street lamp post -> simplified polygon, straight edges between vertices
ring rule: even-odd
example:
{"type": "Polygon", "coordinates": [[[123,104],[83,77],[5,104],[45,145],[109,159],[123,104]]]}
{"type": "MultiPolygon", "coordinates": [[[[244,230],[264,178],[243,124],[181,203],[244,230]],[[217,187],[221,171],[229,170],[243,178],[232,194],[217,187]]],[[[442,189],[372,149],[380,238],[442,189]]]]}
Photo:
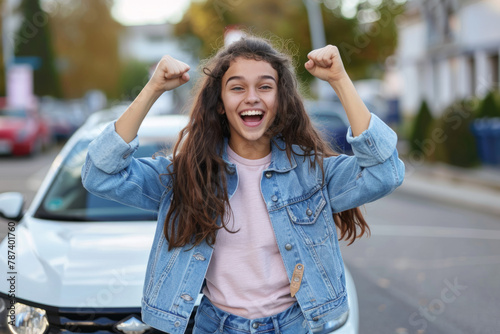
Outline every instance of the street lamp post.
{"type": "Polygon", "coordinates": [[[7,87],[7,73],[8,63],[10,59],[11,53],[12,51],[9,44],[8,39],[7,13],[8,3],[2,0],[2,6],[0,6],[2,20],[1,25],[2,23],[2,34],[1,38],[3,58],[4,64],[1,65],[4,66],[4,81],[5,87],[7,87]]]}
{"type": "Polygon", "coordinates": [[[307,11],[313,49],[321,48],[326,45],[326,39],[325,35],[323,22],[320,5],[314,0],[303,0],[305,6],[307,11]]]}
{"type": "MultiPolygon", "coordinates": [[[[312,45],[313,49],[317,49],[326,46],[326,39],[324,30],[324,26],[322,17],[320,5],[316,0],[303,0],[305,6],[307,11],[312,45]]],[[[328,95],[331,94],[331,89],[327,83],[319,79],[315,78],[313,85],[316,87],[318,98],[321,100],[328,98],[328,95]]]]}
{"type": "Polygon", "coordinates": [[[19,0],[4,0],[0,2],[2,5],[0,9],[1,13],[2,21],[2,33],[1,40],[4,64],[5,81],[5,85],[6,91],[8,84],[8,70],[10,66],[13,62],[15,57],[15,49],[14,32],[16,28],[20,22],[18,15],[13,13],[13,8],[19,4],[19,0]]]}

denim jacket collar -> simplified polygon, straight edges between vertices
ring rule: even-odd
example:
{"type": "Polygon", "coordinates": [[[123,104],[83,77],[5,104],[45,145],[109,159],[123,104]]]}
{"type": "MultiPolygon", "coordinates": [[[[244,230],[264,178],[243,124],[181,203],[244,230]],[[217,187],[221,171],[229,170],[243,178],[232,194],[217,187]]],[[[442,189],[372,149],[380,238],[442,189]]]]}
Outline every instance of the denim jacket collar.
{"type": "MultiPolygon", "coordinates": [[[[290,161],[288,158],[285,150],[286,146],[285,143],[280,136],[274,136],[271,141],[271,162],[269,166],[266,170],[274,171],[279,172],[286,172],[297,167],[294,155],[292,153],[290,161]]],[[[235,170],[235,165],[229,161],[227,150],[228,143],[228,139],[226,136],[224,139],[224,145],[222,155],[223,160],[228,164],[230,172],[235,170]]]]}

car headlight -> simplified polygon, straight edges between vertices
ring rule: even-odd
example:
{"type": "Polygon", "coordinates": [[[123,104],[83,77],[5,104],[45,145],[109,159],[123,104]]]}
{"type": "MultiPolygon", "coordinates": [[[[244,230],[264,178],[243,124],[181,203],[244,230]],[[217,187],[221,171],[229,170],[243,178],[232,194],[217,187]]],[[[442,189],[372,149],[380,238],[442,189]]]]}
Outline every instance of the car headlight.
{"type": "Polygon", "coordinates": [[[44,333],[47,329],[49,325],[46,314],[45,310],[20,303],[16,302],[14,306],[15,308],[15,320],[10,315],[11,311],[7,313],[7,326],[12,334],[40,334],[44,333]]]}

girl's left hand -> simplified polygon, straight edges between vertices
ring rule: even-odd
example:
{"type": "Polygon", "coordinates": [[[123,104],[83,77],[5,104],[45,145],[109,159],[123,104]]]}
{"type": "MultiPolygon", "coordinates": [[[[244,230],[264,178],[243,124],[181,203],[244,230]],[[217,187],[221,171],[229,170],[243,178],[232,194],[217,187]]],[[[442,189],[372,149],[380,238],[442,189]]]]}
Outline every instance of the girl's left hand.
{"type": "Polygon", "coordinates": [[[305,64],[305,68],[314,76],[322,80],[332,83],[348,76],[345,70],[337,47],[332,45],[327,45],[325,47],[311,51],[308,55],[309,60],[305,64]]]}

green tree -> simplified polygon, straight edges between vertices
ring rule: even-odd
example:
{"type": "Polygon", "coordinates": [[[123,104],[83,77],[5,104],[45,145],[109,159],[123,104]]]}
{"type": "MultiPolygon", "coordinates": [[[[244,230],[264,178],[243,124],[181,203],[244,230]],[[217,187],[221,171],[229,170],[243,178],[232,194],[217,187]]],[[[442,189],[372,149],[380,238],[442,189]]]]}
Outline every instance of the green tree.
{"type": "Polygon", "coordinates": [[[476,140],[471,130],[471,126],[476,114],[477,104],[475,100],[461,100],[453,103],[448,107],[444,111],[440,118],[435,123],[435,132],[439,131],[441,140],[437,142],[435,159],[453,165],[463,167],[473,167],[478,165],[479,161],[476,140]]]}
{"type": "MultiPolygon", "coordinates": [[[[281,48],[292,54],[297,62],[297,73],[302,82],[307,82],[312,79],[302,65],[307,61],[307,54],[312,50],[307,12],[302,0],[257,0],[251,1],[208,0],[193,2],[181,22],[176,25],[175,33],[182,37],[192,37],[187,41],[192,41],[194,36],[197,41],[185,45],[203,58],[209,56],[224,43],[222,37],[225,27],[236,26],[261,36],[278,36],[281,41],[274,38],[281,48]]],[[[338,46],[348,71],[353,79],[377,76],[381,74],[380,68],[386,57],[393,53],[397,43],[396,27],[393,19],[402,12],[402,7],[391,0],[384,0],[378,5],[372,5],[367,1],[358,6],[362,19],[346,19],[341,13],[341,1],[323,1],[330,6],[321,5],[327,43],[338,46]],[[340,4],[336,7],[332,6],[333,2],[340,4]]]]}
{"type": "Polygon", "coordinates": [[[64,96],[68,98],[77,98],[83,96],[89,89],[98,89],[104,91],[110,99],[119,95],[119,81],[121,69],[119,54],[119,37],[123,27],[113,19],[110,12],[113,1],[105,0],[52,0],[49,4],[48,9],[53,23],[51,27],[58,56],[59,67],[63,84],[64,96]]]}
{"type": "Polygon", "coordinates": [[[497,99],[497,95],[493,92],[495,91],[490,91],[484,98],[481,102],[478,109],[478,113],[477,117],[479,118],[494,117],[500,117],[500,104],[499,106],[497,99]]]}
{"type": "Polygon", "coordinates": [[[409,140],[410,140],[410,153],[416,154],[414,153],[428,155],[432,152],[425,152],[425,143],[428,139],[428,134],[431,127],[433,123],[433,119],[426,101],[422,101],[421,105],[413,124],[409,140]]]}
{"type": "Polygon", "coordinates": [[[15,37],[15,57],[33,57],[35,66],[34,75],[34,93],[39,96],[44,95],[51,95],[57,97],[61,97],[61,88],[58,74],[55,65],[55,59],[49,27],[49,18],[47,14],[40,6],[39,0],[22,0],[18,8],[22,15],[22,23],[15,37]]]}
{"type": "Polygon", "coordinates": [[[338,45],[346,67],[350,70],[350,75],[354,79],[381,77],[383,73],[383,65],[387,57],[393,54],[398,42],[397,29],[395,20],[399,14],[403,14],[404,6],[391,0],[384,0],[378,5],[371,5],[369,1],[361,2],[358,6],[358,13],[355,19],[341,19],[341,5],[331,10],[332,14],[324,15],[326,33],[328,43],[338,45]]]}

